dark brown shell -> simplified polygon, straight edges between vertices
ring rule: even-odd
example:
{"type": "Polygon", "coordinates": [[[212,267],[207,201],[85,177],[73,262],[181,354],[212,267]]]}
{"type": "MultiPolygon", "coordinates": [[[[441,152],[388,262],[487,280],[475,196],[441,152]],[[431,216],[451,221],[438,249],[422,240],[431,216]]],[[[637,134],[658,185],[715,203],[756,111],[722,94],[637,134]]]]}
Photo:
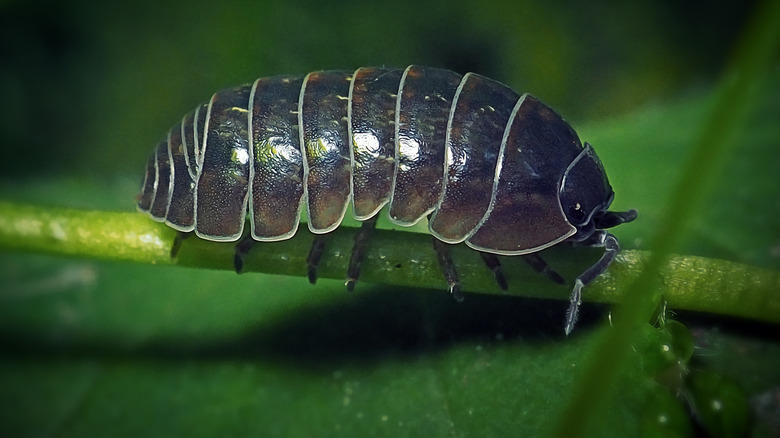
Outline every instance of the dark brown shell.
{"type": "Polygon", "coordinates": [[[560,116],[529,94],[520,95],[496,81],[471,73],[462,76],[448,70],[410,65],[407,69],[361,68],[355,71],[322,71],[303,76],[282,76],[258,79],[254,84],[221,91],[174,126],[148,162],[137,208],[181,231],[193,231],[204,240],[235,241],[241,236],[248,213],[253,239],[261,241],[284,240],[296,233],[302,208],[306,208],[310,231],[323,234],[339,226],[349,205],[358,221],[373,217],[387,204],[390,221],[406,227],[429,215],[430,233],[446,243],[464,242],[481,251],[509,255],[532,253],[557,243],[577,232],[564,213],[559,194],[564,175],[584,149],[575,132],[560,116]]]}

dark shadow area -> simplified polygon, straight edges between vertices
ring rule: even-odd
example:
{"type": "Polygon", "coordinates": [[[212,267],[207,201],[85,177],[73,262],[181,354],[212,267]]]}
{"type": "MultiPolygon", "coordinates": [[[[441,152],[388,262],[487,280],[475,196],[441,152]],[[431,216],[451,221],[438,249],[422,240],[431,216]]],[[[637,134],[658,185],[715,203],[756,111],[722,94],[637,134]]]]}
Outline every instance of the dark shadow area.
{"type": "MultiPolygon", "coordinates": [[[[10,337],[6,334],[0,340],[0,352],[15,357],[40,357],[61,356],[112,359],[128,358],[162,360],[251,360],[276,361],[294,366],[313,369],[377,361],[387,357],[413,357],[423,353],[433,353],[463,342],[493,343],[504,342],[545,343],[567,341],[563,333],[564,314],[569,302],[504,296],[470,295],[460,304],[447,294],[436,291],[375,289],[345,298],[324,306],[303,310],[271,325],[258,326],[240,336],[223,339],[166,338],[154,340],[130,349],[106,339],[74,339],[63,342],[38,338],[10,337]]],[[[605,314],[604,306],[587,304],[582,307],[581,317],[574,335],[598,322],[605,314]]]]}
{"type": "Polygon", "coordinates": [[[704,313],[687,310],[671,310],[671,319],[678,321],[686,325],[696,338],[696,332],[705,332],[713,330],[719,332],[727,333],[736,337],[753,339],[757,341],[774,342],[780,341],[780,335],[775,324],[722,315],[704,313]]]}
{"type": "MultiPolygon", "coordinates": [[[[215,361],[227,360],[276,362],[292,367],[313,370],[380,362],[388,358],[405,360],[439,352],[464,343],[475,343],[486,346],[504,343],[531,345],[577,342],[576,338],[604,321],[609,311],[609,305],[584,303],[574,332],[568,340],[563,333],[564,314],[569,302],[561,300],[547,300],[509,296],[468,294],[462,303],[458,303],[447,293],[422,289],[395,290],[387,288],[377,288],[343,296],[324,305],[302,309],[274,322],[259,324],[239,335],[221,338],[199,338],[183,336],[172,336],[150,340],[140,345],[128,346],[120,340],[91,336],[81,338],[75,334],[66,339],[29,335],[0,334],[0,361],[4,357],[18,359],[69,359],[92,358],[100,360],[215,361]]],[[[714,330],[776,341],[777,335],[770,324],[691,312],[675,311],[672,317],[693,329],[714,330]]]]}
{"type": "MultiPolygon", "coordinates": [[[[356,299],[298,314],[275,326],[250,334],[238,342],[239,349],[218,347],[208,354],[253,356],[243,347],[254,348],[263,356],[308,367],[378,360],[388,356],[402,357],[434,352],[459,343],[472,342],[487,344],[498,342],[523,342],[530,343],[564,341],[563,324],[567,303],[559,301],[483,295],[470,295],[460,304],[446,293],[419,290],[401,292],[378,289],[356,299]]],[[[597,322],[601,314],[595,306],[588,306],[583,313],[581,329],[597,322]]]]}

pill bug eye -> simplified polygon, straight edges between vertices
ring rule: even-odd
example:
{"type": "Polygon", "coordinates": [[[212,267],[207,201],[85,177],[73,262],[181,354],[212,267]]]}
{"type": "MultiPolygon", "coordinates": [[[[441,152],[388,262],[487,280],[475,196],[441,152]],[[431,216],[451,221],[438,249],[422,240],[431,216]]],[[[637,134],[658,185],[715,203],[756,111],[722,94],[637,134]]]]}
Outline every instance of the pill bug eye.
{"type": "MultiPolygon", "coordinates": [[[[309,230],[317,235],[307,262],[310,281],[314,282],[328,233],[340,225],[350,204],[360,227],[347,274],[347,288],[354,287],[377,215],[384,209],[392,223],[408,227],[426,218],[449,290],[459,297],[460,279],[449,257],[449,245],[463,243],[480,252],[502,288],[507,287],[496,255],[523,256],[533,267],[561,284],[563,280],[536,253],[557,243],[604,246],[605,252],[598,262],[575,280],[565,331],[573,329],[582,288],[607,269],[620,248],[615,237],[603,229],[636,219],[636,212],[608,212],[614,195],[602,165],[590,144],[583,145],[571,126],[550,108],[528,93],[521,95],[501,83],[474,73],[463,75],[447,70],[413,65],[405,69],[365,68],[259,78],[254,83],[219,91],[173,126],[148,160],[137,206],[139,210],[183,233],[214,241],[238,241],[234,263],[238,272],[252,244],[289,239],[297,232],[302,211],[306,209],[309,230]]],[[[173,256],[182,238],[173,245],[173,256]]]]}
{"type": "Polygon", "coordinates": [[[566,212],[566,216],[572,224],[582,225],[586,220],[586,214],[583,210],[581,203],[575,203],[574,205],[570,205],[566,212]]]}

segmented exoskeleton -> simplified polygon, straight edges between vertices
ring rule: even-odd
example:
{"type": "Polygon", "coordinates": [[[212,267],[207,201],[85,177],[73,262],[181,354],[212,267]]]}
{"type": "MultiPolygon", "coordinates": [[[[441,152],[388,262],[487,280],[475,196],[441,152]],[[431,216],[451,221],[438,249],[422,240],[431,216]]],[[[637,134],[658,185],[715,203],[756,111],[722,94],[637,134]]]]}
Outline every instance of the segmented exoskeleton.
{"type": "MultiPolygon", "coordinates": [[[[405,69],[360,68],[355,71],[321,71],[302,76],[281,76],[258,79],[254,84],[220,91],[174,126],[149,160],[137,208],[180,231],[215,241],[236,241],[242,236],[247,213],[251,225],[249,237],[237,246],[236,267],[240,271],[243,256],[254,241],[276,241],[291,238],[297,231],[302,208],[306,208],[309,231],[323,235],[339,226],[350,202],[356,218],[364,222],[364,236],[374,226],[377,213],[386,205],[390,222],[407,227],[427,217],[447,282],[456,294],[459,286],[457,273],[446,255],[447,244],[464,243],[481,252],[502,286],[506,287],[495,255],[527,255],[532,265],[562,282],[535,253],[561,242],[606,247],[602,259],[576,279],[566,323],[567,334],[575,323],[582,288],[606,270],[619,250],[617,239],[604,229],[636,219],[636,211],[607,212],[614,195],[601,163],[589,143],[582,144],[573,129],[558,115],[530,94],[520,95],[498,82],[473,73],[462,75],[447,70],[412,65],[405,69]]],[[[359,274],[362,247],[356,245],[348,275],[350,288],[359,274]]],[[[313,281],[322,248],[322,239],[316,241],[310,259],[310,277],[313,281]]]]}

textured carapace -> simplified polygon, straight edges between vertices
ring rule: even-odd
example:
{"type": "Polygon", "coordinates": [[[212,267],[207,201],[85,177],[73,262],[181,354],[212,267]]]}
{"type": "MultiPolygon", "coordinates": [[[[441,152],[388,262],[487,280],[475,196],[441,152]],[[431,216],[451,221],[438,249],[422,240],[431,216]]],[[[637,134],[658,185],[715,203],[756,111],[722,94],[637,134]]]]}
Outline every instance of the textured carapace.
{"type": "MultiPolygon", "coordinates": [[[[606,212],[614,196],[600,161],[589,144],[583,145],[571,127],[554,111],[529,94],[520,95],[498,82],[470,72],[464,76],[447,70],[413,65],[405,69],[360,68],[355,71],[321,71],[302,76],[281,76],[259,79],[253,84],[220,91],[176,124],[148,161],[138,209],[182,232],[193,232],[203,239],[233,242],[241,237],[248,213],[252,238],[257,241],[288,240],[297,230],[302,207],[306,208],[309,229],[316,234],[328,233],[340,224],[350,203],[358,221],[373,218],[386,204],[390,221],[408,227],[428,216],[430,233],[444,243],[464,243],[479,251],[502,255],[531,254],[565,240],[603,246],[612,236],[600,229],[634,219],[635,212],[606,212]]],[[[615,256],[605,254],[600,266],[594,266],[598,276],[615,256]]]]}

